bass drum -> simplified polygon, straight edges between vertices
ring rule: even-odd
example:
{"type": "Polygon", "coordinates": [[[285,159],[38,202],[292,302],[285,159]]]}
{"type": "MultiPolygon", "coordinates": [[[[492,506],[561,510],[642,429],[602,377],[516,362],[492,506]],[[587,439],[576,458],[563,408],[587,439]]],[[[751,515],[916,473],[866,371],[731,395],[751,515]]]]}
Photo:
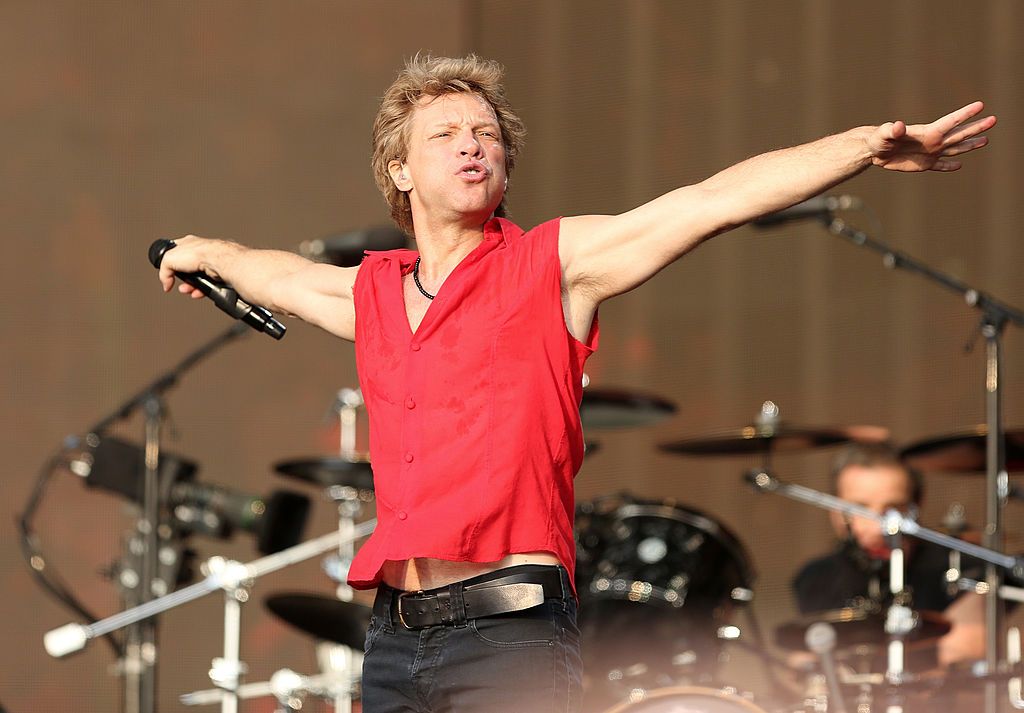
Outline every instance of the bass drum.
{"type": "Polygon", "coordinates": [[[578,504],[576,515],[577,562],[576,584],[580,602],[580,627],[583,639],[585,695],[589,710],[621,700],[633,689],[656,689],[679,684],[708,684],[716,680],[716,670],[722,654],[718,628],[727,622],[736,604],[749,600],[755,575],[744,547],[732,532],[704,513],[671,501],[641,500],[624,493],[578,504]]]}
{"type": "Polygon", "coordinates": [[[638,696],[639,700],[625,703],[609,709],[605,713],[767,713],[762,709],[743,697],[721,690],[697,687],[673,687],[650,691],[638,696]]]}

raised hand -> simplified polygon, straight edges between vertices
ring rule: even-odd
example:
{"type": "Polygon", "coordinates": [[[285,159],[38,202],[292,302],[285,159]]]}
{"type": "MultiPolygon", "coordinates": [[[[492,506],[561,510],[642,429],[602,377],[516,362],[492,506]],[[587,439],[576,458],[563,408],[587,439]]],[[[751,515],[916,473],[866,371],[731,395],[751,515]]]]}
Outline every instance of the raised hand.
{"type": "Polygon", "coordinates": [[[988,138],[982,134],[996,124],[996,116],[989,116],[969,121],[985,109],[982,101],[976,101],[940,118],[929,124],[906,125],[903,121],[890,122],[879,126],[868,139],[873,164],[887,169],[907,172],[933,170],[940,171],[956,171],[962,166],[961,161],[950,158],[984,147],[988,142],[988,138]]]}

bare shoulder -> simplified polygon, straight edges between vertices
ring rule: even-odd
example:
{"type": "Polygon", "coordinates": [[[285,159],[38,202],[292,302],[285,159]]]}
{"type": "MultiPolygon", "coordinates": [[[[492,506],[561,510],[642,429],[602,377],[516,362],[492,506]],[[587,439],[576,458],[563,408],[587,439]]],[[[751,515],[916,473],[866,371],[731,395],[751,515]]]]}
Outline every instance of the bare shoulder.
{"type": "Polygon", "coordinates": [[[603,215],[582,215],[563,217],[560,222],[559,231],[559,256],[564,272],[582,252],[586,251],[587,245],[608,228],[615,216],[603,215]]]}

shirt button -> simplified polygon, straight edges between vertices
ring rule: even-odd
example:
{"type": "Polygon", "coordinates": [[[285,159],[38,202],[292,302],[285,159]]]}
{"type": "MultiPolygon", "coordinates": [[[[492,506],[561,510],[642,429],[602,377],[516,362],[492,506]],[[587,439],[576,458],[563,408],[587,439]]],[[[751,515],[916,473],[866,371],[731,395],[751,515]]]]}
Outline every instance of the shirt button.
{"type": "Polygon", "coordinates": [[[409,463],[413,462],[415,456],[411,453],[406,453],[404,457],[406,462],[409,463]]]}
{"type": "Polygon", "coordinates": [[[411,350],[415,352],[416,352],[420,351],[421,347],[419,343],[413,343],[411,346],[411,350]]]}
{"type": "Polygon", "coordinates": [[[408,397],[406,401],[406,407],[409,409],[414,409],[415,407],[415,402],[413,398],[412,397],[408,397]]]}
{"type": "Polygon", "coordinates": [[[406,520],[408,516],[406,512],[404,511],[398,511],[397,515],[398,519],[402,520],[406,520]]]}

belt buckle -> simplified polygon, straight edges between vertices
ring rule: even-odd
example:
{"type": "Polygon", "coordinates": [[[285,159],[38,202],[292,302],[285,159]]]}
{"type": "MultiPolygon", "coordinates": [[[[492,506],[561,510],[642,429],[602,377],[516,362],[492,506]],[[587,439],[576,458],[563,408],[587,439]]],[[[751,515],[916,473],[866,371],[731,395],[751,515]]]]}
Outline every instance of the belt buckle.
{"type": "Polygon", "coordinates": [[[402,592],[398,594],[396,605],[399,621],[403,627],[409,630],[415,630],[415,628],[407,623],[404,618],[402,607],[402,603],[404,598],[411,596],[422,594],[422,590],[418,591],[410,592],[402,592]]]}

